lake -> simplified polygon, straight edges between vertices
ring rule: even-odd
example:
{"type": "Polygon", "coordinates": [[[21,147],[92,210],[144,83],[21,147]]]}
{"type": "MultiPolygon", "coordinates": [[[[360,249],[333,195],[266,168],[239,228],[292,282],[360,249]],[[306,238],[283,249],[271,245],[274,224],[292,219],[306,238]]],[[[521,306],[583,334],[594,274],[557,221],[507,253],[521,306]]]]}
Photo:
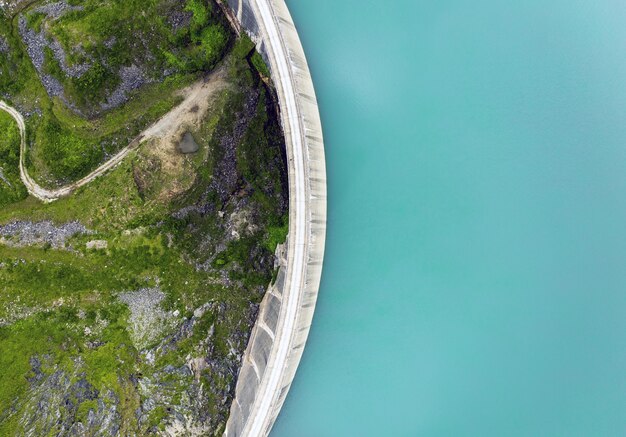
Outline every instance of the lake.
{"type": "Polygon", "coordinates": [[[626,7],[623,1],[539,1],[399,0],[392,2],[344,0],[287,0],[302,38],[316,86],[325,134],[329,190],[329,223],[324,273],[313,328],[296,378],[272,437],[471,436],[622,436],[626,430],[626,7]]]}

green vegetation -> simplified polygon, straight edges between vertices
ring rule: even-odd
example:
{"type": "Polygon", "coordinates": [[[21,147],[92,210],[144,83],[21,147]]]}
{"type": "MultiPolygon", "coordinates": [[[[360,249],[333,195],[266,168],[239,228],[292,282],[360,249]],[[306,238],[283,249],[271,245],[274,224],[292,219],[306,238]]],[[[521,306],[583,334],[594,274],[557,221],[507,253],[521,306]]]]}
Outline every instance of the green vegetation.
{"type": "Polygon", "coordinates": [[[265,247],[271,252],[275,252],[277,246],[285,241],[287,237],[289,228],[287,217],[285,217],[283,225],[275,226],[270,226],[267,231],[267,238],[265,243],[265,247]]]}
{"type": "Polygon", "coordinates": [[[8,50],[0,51],[0,92],[4,95],[3,100],[7,95],[16,97],[20,95],[30,96],[34,99],[40,98],[45,93],[38,76],[34,74],[34,70],[28,55],[24,51],[21,42],[14,29],[10,19],[0,12],[0,38],[8,45],[8,50]]]}
{"type": "Polygon", "coordinates": [[[20,134],[17,125],[9,115],[0,111],[0,132],[3,132],[0,136],[0,207],[16,201],[24,199],[27,195],[26,189],[21,182],[19,172],[20,134]]]}
{"type": "Polygon", "coordinates": [[[90,0],[68,2],[71,7],[55,19],[38,9],[44,2],[31,2],[26,9],[10,18],[0,13],[0,38],[7,43],[9,50],[0,51],[0,96],[32,115],[27,117],[29,150],[27,161],[30,174],[42,185],[52,187],[63,185],[85,176],[109,156],[124,147],[146,127],[169,110],[181,100],[177,92],[217,66],[231,45],[233,36],[212,0],[190,0],[186,3],[170,0],[90,0]],[[31,32],[42,33],[50,45],[41,47],[26,36],[21,26],[22,19],[31,32]],[[35,66],[25,50],[29,44],[42,50],[43,62],[40,67],[35,66]],[[59,82],[62,89],[61,96],[48,79],[41,80],[44,74],[59,82]],[[52,41],[61,49],[52,50],[52,41]]]}
{"type": "Polygon", "coordinates": [[[261,75],[267,78],[269,78],[271,75],[269,68],[261,56],[258,52],[254,51],[253,55],[251,57],[251,62],[252,64],[261,75]]]}
{"type": "Polygon", "coordinates": [[[29,14],[26,19],[28,27],[32,29],[37,32],[40,32],[42,27],[43,22],[46,17],[46,14],[39,12],[34,12],[30,14],[29,14]]]}
{"type": "Polygon", "coordinates": [[[47,33],[60,42],[64,49],[69,65],[94,62],[87,73],[79,78],[58,76],[68,87],[71,98],[83,107],[101,102],[106,90],[111,91],[120,81],[118,74],[119,68],[133,64],[141,66],[148,77],[160,79],[165,68],[174,68],[174,73],[186,73],[204,71],[215,66],[223,55],[230,37],[220,16],[215,12],[213,3],[203,0],[189,0],[185,3],[168,0],[107,0],[90,0],[76,3],[83,9],[70,11],[57,20],[47,20],[47,33]],[[192,13],[191,20],[186,20],[183,11],[192,13]],[[173,58],[180,62],[172,63],[173,58]],[[203,52],[206,56],[197,56],[203,52]]]}
{"type": "Polygon", "coordinates": [[[76,221],[90,231],[72,234],[59,240],[29,239],[13,233],[0,243],[0,423],[0,435],[57,435],[79,422],[88,429],[88,417],[95,417],[88,435],[106,435],[114,424],[120,435],[151,435],[165,432],[178,413],[195,419],[193,426],[209,435],[220,435],[223,429],[232,397],[239,356],[245,349],[255,310],[275,273],[273,253],[288,231],[286,167],[283,139],[270,91],[260,76],[265,76],[249,38],[234,41],[214,3],[192,0],[182,4],[171,1],[91,1],[68,3],[85,6],[52,21],[35,12],[37,1],[25,11],[30,28],[50,33],[64,46],[70,66],[96,59],[108,61],[77,79],[66,76],[52,50],[45,50],[44,73],[61,78],[66,88],[66,99],[82,111],[93,106],[116,82],[108,75],[143,48],[133,46],[127,39],[149,29],[155,39],[153,57],[142,61],[155,80],[134,91],[127,103],[92,117],[82,116],[60,98],[49,98],[19,40],[18,17],[0,19],[0,34],[15,51],[0,54],[0,91],[26,114],[30,152],[26,163],[39,180],[53,184],[81,177],[180,101],[175,92],[222,63],[225,83],[199,121],[185,125],[200,147],[196,154],[179,154],[175,144],[153,140],[139,145],[118,167],[67,197],[47,205],[27,196],[19,178],[19,131],[10,117],[0,111],[0,167],[8,183],[0,182],[0,224],[48,221],[57,227],[76,221]],[[149,321],[141,318],[142,301],[135,307],[120,298],[123,293],[144,293],[163,297],[151,303],[149,321]],[[176,28],[167,22],[168,11],[179,6],[188,24],[176,28]],[[114,35],[119,52],[116,56],[101,47],[114,35]],[[136,340],[137,330],[154,330],[143,345],[136,340]],[[27,72],[14,82],[2,80],[22,68],[27,72]],[[161,68],[177,69],[163,80],[159,73],[161,68]],[[85,54],[70,51],[78,40],[85,54]],[[48,423],[42,417],[57,417],[48,423]]]}

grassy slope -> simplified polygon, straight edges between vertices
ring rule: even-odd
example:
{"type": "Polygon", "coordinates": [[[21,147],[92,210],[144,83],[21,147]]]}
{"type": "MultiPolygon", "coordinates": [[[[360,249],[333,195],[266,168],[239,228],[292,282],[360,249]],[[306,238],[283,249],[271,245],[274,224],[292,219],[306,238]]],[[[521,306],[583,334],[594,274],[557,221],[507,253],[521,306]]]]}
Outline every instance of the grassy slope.
{"type": "Polygon", "coordinates": [[[18,127],[14,120],[6,113],[0,111],[0,131],[2,134],[0,137],[0,168],[2,172],[2,178],[0,178],[0,207],[24,199],[27,195],[26,189],[21,182],[19,172],[19,162],[20,136],[18,127]]]}
{"type": "MultiPolygon", "coordinates": [[[[286,215],[276,200],[286,189],[280,167],[282,138],[278,126],[268,113],[271,109],[269,93],[253,75],[246,60],[251,49],[250,41],[238,41],[229,58],[231,88],[222,93],[201,127],[192,133],[202,147],[195,156],[186,157],[183,178],[193,175],[190,188],[175,198],[164,199],[159,195],[170,181],[162,181],[156,172],[149,181],[153,190],[139,189],[133,177],[145,161],[147,151],[141,148],[114,170],[68,198],[49,204],[41,204],[30,198],[3,207],[0,211],[0,224],[20,219],[51,220],[56,223],[78,220],[97,234],[73,237],[68,243],[74,250],[56,250],[46,246],[15,248],[0,245],[0,318],[13,322],[0,329],[0,435],[8,435],[20,428],[19,417],[36,414],[29,402],[33,357],[46,357],[44,372],[48,376],[60,369],[75,378],[80,374],[102,394],[111,389],[120,400],[121,433],[146,433],[163,425],[169,405],[163,404],[153,410],[148,423],[137,423],[135,412],[142,398],[132,383],[132,375],[150,376],[166,365],[183,365],[185,357],[206,355],[206,346],[201,344],[212,325],[214,334],[211,339],[213,360],[226,359],[232,346],[243,350],[245,341],[232,345],[233,332],[249,330],[246,319],[251,302],[258,302],[272,275],[272,267],[262,263],[286,234],[286,215]],[[215,175],[216,164],[222,154],[220,138],[235,128],[237,112],[242,112],[245,90],[257,89],[260,94],[255,112],[237,149],[237,170],[259,226],[254,233],[220,246],[225,233],[218,214],[193,213],[182,219],[174,219],[169,213],[198,201],[215,175]],[[144,361],[129,335],[128,310],[116,297],[119,292],[158,284],[165,294],[164,309],[189,319],[194,309],[209,301],[227,307],[226,315],[210,310],[199,320],[191,336],[181,341],[173,350],[158,356],[154,367],[144,361]],[[107,240],[108,248],[103,251],[86,250],[85,242],[93,239],[107,240]],[[207,261],[212,255],[214,259],[207,271],[194,269],[194,263],[207,261]],[[215,244],[208,248],[200,242],[209,234],[215,244]]],[[[232,377],[206,369],[201,376],[202,384],[228,392],[233,386],[232,377]]],[[[182,389],[193,382],[157,374],[164,384],[171,384],[171,403],[179,402],[182,389]]],[[[89,410],[96,408],[92,401],[84,401],[73,414],[72,421],[84,420],[89,410]]],[[[217,417],[225,418],[223,409],[214,398],[209,409],[217,417]]],[[[234,209],[230,201],[220,207],[227,217],[234,209]]]]}
{"type": "Polygon", "coordinates": [[[178,103],[176,92],[215,66],[222,57],[232,36],[211,1],[189,0],[185,4],[171,0],[91,0],[83,2],[70,1],[69,4],[79,4],[85,9],[67,13],[56,21],[32,11],[43,2],[34,2],[24,11],[10,18],[0,14],[0,34],[10,45],[10,53],[0,53],[0,95],[32,115],[27,120],[31,153],[27,161],[31,173],[42,185],[55,186],[78,179],[88,173],[110,155],[126,145],[144,128],[178,103]],[[25,16],[31,28],[45,31],[48,39],[55,38],[64,48],[68,65],[91,64],[90,68],[82,77],[68,77],[61,70],[56,60],[47,53],[44,70],[64,84],[66,99],[84,113],[96,115],[88,118],[78,115],[57,98],[51,100],[42,85],[19,36],[19,16],[25,16]],[[130,93],[131,102],[110,111],[98,111],[99,106],[120,82],[119,67],[139,64],[145,71],[148,80],[153,81],[130,93]],[[192,14],[189,24],[175,31],[164,17],[176,8],[192,14]],[[163,79],[165,69],[169,75],[163,79]],[[116,42],[109,48],[109,41],[116,42]]]}

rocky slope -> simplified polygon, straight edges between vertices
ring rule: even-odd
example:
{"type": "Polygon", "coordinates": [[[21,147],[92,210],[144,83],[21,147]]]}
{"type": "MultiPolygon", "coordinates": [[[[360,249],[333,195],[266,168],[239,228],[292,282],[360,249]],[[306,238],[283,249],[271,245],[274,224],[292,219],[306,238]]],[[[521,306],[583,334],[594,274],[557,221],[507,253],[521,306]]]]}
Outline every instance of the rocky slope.
{"type": "MultiPolygon", "coordinates": [[[[165,71],[167,78],[186,73],[190,82],[208,80],[217,73],[223,83],[208,105],[194,107],[173,135],[145,140],[119,167],[68,197],[47,205],[28,198],[0,194],[0,383],[0,435],[219,435],[225,425],[242,356],[263,295],[274,274],[274,249],[286,236],[288,204],[284,145],[272,92],[250,60],[254,53],[250,40],[237,39],[224,28],[226,42],[217,61],[206,63],[208,41],[223,18],[213,2],[144,2],[144,21],[128,25],[133,29],[159,33],[156,16],[181,40],[174,38],[171,53],[186,61],[165,71]],[[205,35],[205,41],[194,42],[194,34],[205,35]]],[[[102,13],[101,8],[134,8],[136,2],[98,1],[68,2],[4,2],[0,32],[5,50],[0,58],[0,73],[28,64],[32,76],[19,85],[0,82],[0,93],[27,114],[32,151],[29,161],[35,173],[51,175],[43,141],[74,137],[47,131],[41,125],[56,122],[62,131],[75,125],[81,140],[107,151],[113,140],[122,141],[123,135],[106,136],[99,130],[132,132],[147,125],[152,118],[131,116],[148,96],[152,105],[167,108],[173,93],[154,94],[150,87],[165,84],[161,61],[147,37],[138,36],[129,51],[137,54],[137,64],[119,63],[117,85],[102,85],[99,99],[81,101],[67,90],[97,62],[115,65],[105,47],[129,43],[122,34],[99,33],[84,24],[102,13]],[[63,92],[54,96],[46,83],[49,70],[39,65],[34,40],[39,40],[45,56],[56,59],[63,74],[63,92]],[[146,78],[113,107],[107,107],[133,64],[144,73],[130,76],[146,78]],[[80,29],[83,46],[70,55],[62,35],[76,39],[80,29]]],[[[0,166],[14,187],[15,160],[0,152],[0,166]]],[[[12,150],[13,141],[0,146],[0,150],[12,150]]]]}

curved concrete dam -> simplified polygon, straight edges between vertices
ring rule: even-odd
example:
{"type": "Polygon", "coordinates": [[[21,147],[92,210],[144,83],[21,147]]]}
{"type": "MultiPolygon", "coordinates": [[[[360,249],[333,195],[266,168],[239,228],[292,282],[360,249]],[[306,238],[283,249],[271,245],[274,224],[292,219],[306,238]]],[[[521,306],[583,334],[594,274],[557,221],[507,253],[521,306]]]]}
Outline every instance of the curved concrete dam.
{"type": "Polygon", "coordinates": [[[256,324],[253,329],[238,378],[235,396],[224,435],[228,437],[268,435],[281,409],[294,377],[308,336],[317,298],[321,276],[326,232],[326,174],[323,139],[318,106],[308,66],[296,29],[284,0],[226,0],[232,12],[231,20],[252,38],[271,71],[279,102],[281,122],[285,136],[288,164],[290,214],[288,241],[278,249],[280,267],[277,279],[269,288],[261,305],[256,324]]]}

